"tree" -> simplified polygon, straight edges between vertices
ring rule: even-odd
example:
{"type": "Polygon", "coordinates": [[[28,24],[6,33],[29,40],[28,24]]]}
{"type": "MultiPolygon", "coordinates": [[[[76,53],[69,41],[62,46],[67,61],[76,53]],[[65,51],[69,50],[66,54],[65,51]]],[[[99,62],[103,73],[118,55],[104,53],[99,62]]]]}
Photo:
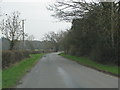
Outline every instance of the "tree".
{"type": "Polygon", "coordinates": [[[89,12],[87,11],[91,10],[92,5],[95,5],[95,3],[93,2],[88,3],[84,0],[79,1],[81,0],[68,0],[62,1],[64,0],[59,0],[57,1],[56,2],[56,3],[52,5],[49,5],[48,10],[52,11],[55,13],[51,16],[53,16],[60,19],[61,20],[71,21],[72,20],[78,18],[82,18],[86,12],[89,12]]]}
{"type": "Polygon", "coordinates": [[[26,42],[27,42],[26,44],[27,48],[26,46],[27,49],[28,47],[32,50],[34,50],[34,45],[33,47],[34,42],[33,42],[35,38],[34,35],[28,35],[26,42]]]}
{"type": "Polygon", "coordinates": [[[51,42],[52,45],[55,52],[56,51],[57,52],[60,48],[60,44],[63,37],[64,37],[64,33],[65,32],[61,31],[57,33],[53,32],[46,33],[44,37],[45,40],[51,42]]]}
{"type": "Polygon", "coordinates": [[[55,13],[52,15],[62,20],[68,20],[72,21],[72,26],[70,30],[68,30],[68,31],[64,38],[62,38],[64,49],[64,51],[68,54],[70,54],[78,56],[86,56],[92,58],[90,59],[106,64],[104,63],[118,64],[118,58],[117,60],[118,54],[118,47],[120,40],[120,35],[119,31],[120,23],[120,2],[102,2],[94,3],[96,2],[86,3],[85,1],[71,0],[72,1],[67,0],[65,1],[57,1],[53,6],[51,5],[50,4],[50,8],[47,8],[55,13]]]}
{"type": "Polygon", "coordinates": [[[23,31],[21,25],[20,14],[17,10],[17,12],[14,12],[10,15],[8,17],[7,13],[5,17],[7,17],[1,21],[0,25],[0,29],[2,33],[6,38],[10,40],[11,44],[10,42],[10,50],[12,50],[15,44],[23,35],[23,31]]]}

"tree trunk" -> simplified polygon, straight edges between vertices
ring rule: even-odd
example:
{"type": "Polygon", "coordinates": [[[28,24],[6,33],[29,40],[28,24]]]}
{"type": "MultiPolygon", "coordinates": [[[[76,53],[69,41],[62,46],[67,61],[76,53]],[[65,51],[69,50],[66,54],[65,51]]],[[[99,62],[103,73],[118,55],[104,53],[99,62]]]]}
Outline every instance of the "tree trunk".
{"type": "Polygon", "coordinates": [[[10,43],[10,50],[13,50],[14,45],[14,41],[12,40],[10,43]]]}

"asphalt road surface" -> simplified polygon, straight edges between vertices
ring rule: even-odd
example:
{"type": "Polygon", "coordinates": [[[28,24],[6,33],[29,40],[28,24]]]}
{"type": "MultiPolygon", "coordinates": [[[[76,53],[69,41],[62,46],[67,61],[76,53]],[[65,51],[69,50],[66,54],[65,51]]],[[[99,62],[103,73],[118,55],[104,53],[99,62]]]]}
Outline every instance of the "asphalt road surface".
{"type": "Polygon", "coordinates": [[[75,62],[64,58],[58,55],[57,54],[57,53],[46,54],[33,68],[33,69],[22,78],[21,83],[16,86],[16,88],[118,88],[118,78],[100,72],[86,67],[79,64],[75,62]]]}

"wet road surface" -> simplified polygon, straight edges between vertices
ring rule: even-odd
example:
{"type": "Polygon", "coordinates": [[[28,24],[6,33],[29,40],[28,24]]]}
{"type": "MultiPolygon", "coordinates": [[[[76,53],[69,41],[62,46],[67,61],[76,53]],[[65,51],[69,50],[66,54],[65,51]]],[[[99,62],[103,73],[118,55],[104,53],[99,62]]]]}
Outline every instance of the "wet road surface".
{"type": "Polygon", "coordinates": [[[75,62],[64,58],[58,55],[57,54],[57,53],[46,54],[33,68],[33,69],[22,78],[20,82],[23,82],[15,87],[18,88],[118,88],[118,78],[102,73],[92,69],[86,67],[79,64],[75,62]]]}

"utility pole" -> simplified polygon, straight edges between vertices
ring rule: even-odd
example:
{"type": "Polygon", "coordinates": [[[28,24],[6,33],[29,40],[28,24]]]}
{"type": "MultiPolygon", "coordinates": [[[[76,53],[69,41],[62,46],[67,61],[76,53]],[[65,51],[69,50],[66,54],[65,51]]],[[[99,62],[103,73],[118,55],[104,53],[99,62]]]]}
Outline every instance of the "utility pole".
{"type": "Polygon", "coordinates": [[[22,20],[22,24],[23,34],[23,51],[25,48],[25,44],[24,35],[25,37],[24,32],[24,21],[26,20],[22,20]]]}

